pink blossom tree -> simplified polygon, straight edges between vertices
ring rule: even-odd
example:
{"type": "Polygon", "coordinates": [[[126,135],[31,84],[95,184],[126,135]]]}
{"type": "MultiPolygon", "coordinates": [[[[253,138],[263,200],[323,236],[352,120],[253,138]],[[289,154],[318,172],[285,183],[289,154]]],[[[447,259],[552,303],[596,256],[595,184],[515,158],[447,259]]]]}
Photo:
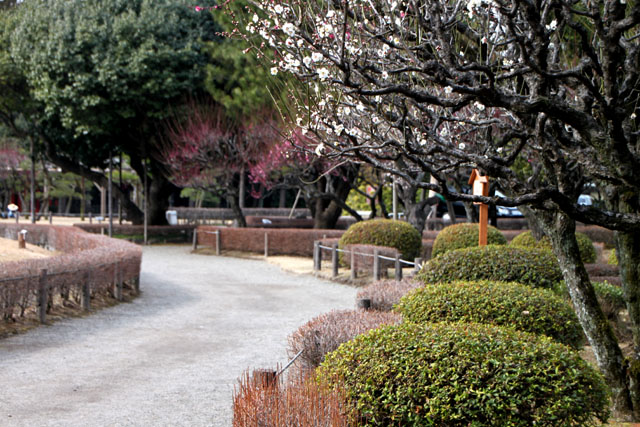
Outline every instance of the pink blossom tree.
{"type": "Polygon", "coordinates": [[[268,188],[290,188],[299,189],[314,219],[314,228],[329,229],[334,229],[343,209],[347,211],[358,220],[362,220],[361,216],[353,209],[347,205],[346,200],[355,183],[359,168],[355,165],[349,163],[333,161],[319,156],[311,150],[317,145],[312,138],[303,135],[299,130],[282,139],[279,143],[272,146],[250,170],[250,179],[255,183],[259,183],[268,188]]]}
{"type": "Polygon", "coordinates": [[[243,117],[229,118],[222,107],[207,103],[193,101],[186,104],[183,114],[174,116],[167,124],[166,141],[163,157],[163,161],[169,172],[171,179],[176,185],[193,187],[209,191],[224,198],[233,211],[239,226],[246,227],[245,217],[238,202],[241,175],[255,166],[279,138],[278,124],[271,112],[256,113],[251,117],[243,117]]]}

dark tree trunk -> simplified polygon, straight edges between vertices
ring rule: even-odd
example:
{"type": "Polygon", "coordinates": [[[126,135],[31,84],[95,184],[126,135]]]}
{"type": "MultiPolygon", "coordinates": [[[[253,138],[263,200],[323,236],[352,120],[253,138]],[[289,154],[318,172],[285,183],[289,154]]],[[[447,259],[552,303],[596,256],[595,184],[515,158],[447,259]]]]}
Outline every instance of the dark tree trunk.
{"type": "MultiPolygon", "coordinates": [[[[340,175],[332,175],[328,174],[317,181],[315,188],[308,193],[307,199],[307,203],[314,219],[314,228],[319,229],[334,229],[341,214],[343,209],[347,207],[345,202],[352,187],[351,183],[355,181],[358,171],[357,167],[345,167],[340,169],[340,175]]],[[[355,210],[351,212],[358,219],[359,215],[355,214],[355,210]]]]}
{"type": "Polygon", "coordinates": [[[542,225],[538,217],[532,209],[528,206],[519,206],[518,208],[521,212],[527,221],[528,227],[536,241],[538,241],[545,236],[545,233],[542,225]]]}
{"type": "Polygon", "coordinates": [[[452,202],[448,200],[446,202],[447,209],[450,219],[451,224],[456,224],[457,220],[454,207],[452,202]]]}
{"type": "MultiPolygon", "coordinates": [[[[53,163],[61,168],[64,172],[71,172],[81,176],[93,182],[99,186],[106,189],[108,185],[108,178],[103,174],[96,172],[91,169],[76,163],[64,157],[58,156],[52,146],[47,143],[46,157],[53,163]]],[[[143,223],[144,219],[144,215],[141,209],[117,186],[113,186],[113,195],[119,199],[127,215],[127,219],[138,225],[143,223]]],[[[150,224],[166,224],[166,219],[163,211],[160,223],[156,223],[150,221],[150,224]]],[[[142,181],[144,174],[137,169],[136,170],[142,181]]],[[[153,203],[150,193],[150,208],[153,203]]]]}
{"type": "MultiPolygon", "coordinates": [[[[617,231],[613,234],[615,238],[616,254],[619,264],[623,291],[632,331],[633,349],[629,362],[629,386],[636,420],[640,419],[640,233],[617,231]]],[[[606,192],[609,197],[608,202],[619,212],[637,214],[640,210],[640,196],[633,190],[624,191],[618,187],[617,191],[606,192]]]]}
{"type": "MultiPolygon", "coordinates": [[[[169,198],[175,188],[164,176],[159,175],[150,180],[149,187],[148,210],[148,220],[150,225],[167,225],[166,211],[169,207],[169,198]]],[[[113,186],[114,190],[117,186],[113,186]]]]}
{"type": "Polygon", "coordinates": [[[627,374],[627,365],[619,345],[612,329],[601,309],[588,275],[580,256],[578,245],[575,236],[575,221],[562,212],[538,212],[538,216],[546,234],[550,237],[553,246],[554,252],[558,259],[562,273],[578,317],[584,331],[596,357],[598,366],[606,378],[612,392],[613,410],[620,414],[631,414],[633,408],[629,386],[629,380],[627,374]]]}
{"type": "Polygon", "coordinates": [[[247,227],[246,219],[242,210],[239,204],[238,198],[238,194],[231,192],[233,193],[227,194],[226,198],[227,202],[232,210],[236,219],[237,226],[243,228],[247,227]]]}

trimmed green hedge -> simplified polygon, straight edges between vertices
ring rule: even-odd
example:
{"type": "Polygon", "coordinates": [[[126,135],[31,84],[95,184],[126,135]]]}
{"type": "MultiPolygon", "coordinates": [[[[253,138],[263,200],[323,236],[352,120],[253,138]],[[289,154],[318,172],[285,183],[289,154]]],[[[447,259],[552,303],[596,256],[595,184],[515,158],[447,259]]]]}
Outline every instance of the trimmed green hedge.
{"type": "Polygon", "coordinates": [[[551,290],[537,289],[517,283],[493,282],[489,281],[475,282],[461,282],[457,282],[428,285],[414,290],[404,296],[394,309],[403,315],[404,320],[419,323],[431,323],[441,321],[487,323],[502,326],[511,326],[519,330],[549,336],[559,342],[577,349],[583,345],[583,333],[577,317],[571,305],[551,290]]]}
{"type": "MultiPolygon", "coordinates": [[[[537,242],[530,231],[526,231],[514,237],[510,243],[510,245],[524,247],[547,249],[552,250],[551,240],[546,236],[537,242]]],[[[597,254],[592,241],[586,234],[577,231],[575,234],[579,248],[580,253],[583,263],[595,263],[597,259],[597,254]]]]}
{"type": "Polygon", "coordinates": [[[501,425],[516,426],[547,425],[583,425],[596,424],[596,418],[604,422],[608,416],[609,397],[603,377],[573,350],[546,337],[490,325],[459,323],[418,324],[404,323],[397,326],[381,328],[359,336],[330,353],[317,371],[318,379],[344,391],[351,406],[359,420],[358,425],[381,426],[444,426],[464,426],[501,425]]]}
{"type": "Polygon", "coordinates": [[[471,281],[486,280],[508,282],[516,282],[537,287],[550,288],[563,279],[558,263],[551,251],[543,249],[531,249],[514,246],[495,246],[476,247],[454,250],[432,259],[424,265],[417,277],[422,283],[433,283],[454,281],[458,280],[471,281]]]}
{"type": "MultiPolygon", "coordinates": [[[[452,250],[478,246],[479,226],[477,223],[460,223],[448,226],[439,232],[433,244],[432,257],[435,257],[452,250]]],[[[496,228],[492,226],[488,226],[487,235],[487,241],[489,245],[506,245],[507,241],[503,234],[496,228]]]]}
{"type": "Polygon", "coordinates": [[[421,254],[422,244],[420,233],[412,226],[406,222],[383,219],[375,219],[373,220],[361,221],[350,226],[340,239],[339,244],[340,248],[344,248],[350,244],[365,244],[396,248],[400,252],[403,259],[412,261],[421,254]]]}

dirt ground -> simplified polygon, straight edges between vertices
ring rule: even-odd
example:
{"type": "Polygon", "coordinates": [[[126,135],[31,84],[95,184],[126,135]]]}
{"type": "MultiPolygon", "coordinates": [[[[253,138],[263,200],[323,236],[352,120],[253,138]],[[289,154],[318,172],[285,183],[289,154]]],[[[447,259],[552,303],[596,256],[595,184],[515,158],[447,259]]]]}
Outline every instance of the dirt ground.
{"type": "MultiPolygon", "coordinates": [[[[89,224],[89,218],[90,217],[86,216],[83,222],[79,217],[68,217],[56,216],[54,215],[52,219],[52,225],[72,226],[73,224],[80,223],[89,224]]],[[[0,218],[0,223],[16,223],[16,218],[0,218]]],[[[35,224],[49,224],[48,217],[43,217],[35,224]]],[[[30,224],[30,220],[20,216],[19,223],[30,224]]],[[[114,224],[118,224],[117,215],[114,219],[114,224]]],[[[97,222],[94,215],[93,223],[97,224],[97,222]]],[[[124,221],[123,224],[130,224],[130,222],[124,221]]]]}
{"type": "Polygon", "coordinates": [[[0,238],[0,263],[5,262],[48,257],[55,256],[57,252],[47,250],[32,244],[27,244],[25,249],[19,249],[17,240],[15,240],[0,238]]]}

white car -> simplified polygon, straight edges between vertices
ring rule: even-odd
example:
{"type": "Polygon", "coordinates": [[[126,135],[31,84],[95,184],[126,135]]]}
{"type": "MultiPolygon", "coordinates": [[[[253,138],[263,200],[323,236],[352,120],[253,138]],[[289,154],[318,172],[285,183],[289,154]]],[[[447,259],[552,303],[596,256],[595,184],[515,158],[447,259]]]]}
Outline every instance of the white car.
{"type": "MultiPolygon", "coordinates": [[[[517,207],[512,207],[502,206],[496,205],[497,213],[497,217],[522,217],[523,215],[517,207]]],[[[505,195],[498,190],[496,190],[495,193],[496,197],[505,198],[505,195]]]]}

